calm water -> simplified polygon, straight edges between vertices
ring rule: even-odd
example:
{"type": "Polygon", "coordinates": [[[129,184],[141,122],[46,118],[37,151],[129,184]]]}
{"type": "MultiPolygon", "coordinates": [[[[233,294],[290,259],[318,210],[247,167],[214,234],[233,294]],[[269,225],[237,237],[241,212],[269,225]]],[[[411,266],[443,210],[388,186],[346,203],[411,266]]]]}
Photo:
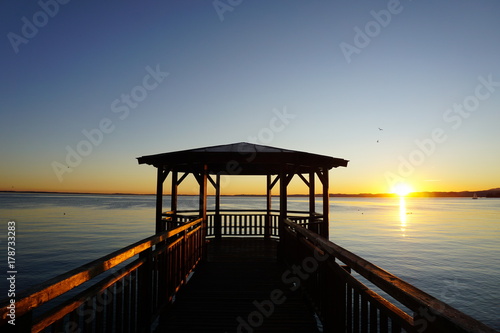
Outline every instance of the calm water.
{"type": "MultiPolygon", "coordinates": [[[[331,240],[496,329],[500,330],[500,199],[438,198],[408,198],[404,200],[393,198],[331,198],[330,230],[331,240]]],[[[6,253],[7,221],[16,221],[16,246],[17,290],[21,290],[151,235],[154,231],[155,200],[153,196],[123,195],[81,195],[0,193],[0,217],[2,228],[1,246],[6,253]]],[[[264,209],[265,197],[222,197],[222,209],[264,209]]],[[[307,210],[308,200],[304,198],[289,198],[289,210],[307,210]]],[[[196,209],[197,197],[180,197],[180,209],[196,209]]],[[[1,266],[1,281],[6,281],[7,263],[5,259],[1,266]]],[[[7,282],[0,282],[0,299],[6,296],[7,282]]],[[[169,206],[169,198],[165,197],[165,207],[169,206]]]]}

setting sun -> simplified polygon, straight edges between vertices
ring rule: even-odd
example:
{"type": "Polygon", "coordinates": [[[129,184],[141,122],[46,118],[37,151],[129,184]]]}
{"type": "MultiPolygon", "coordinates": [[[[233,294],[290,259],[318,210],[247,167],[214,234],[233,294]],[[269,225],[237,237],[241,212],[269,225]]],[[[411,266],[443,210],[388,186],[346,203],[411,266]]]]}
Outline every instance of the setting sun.
{"type": "Polygon", "coordinates": [[[394,193],[398,195],[399,196],[405,196],[412,192],[413,191],[412,187],[407,184],[403,183],[399,183],[392,188],[392,193],[394,193]]]}

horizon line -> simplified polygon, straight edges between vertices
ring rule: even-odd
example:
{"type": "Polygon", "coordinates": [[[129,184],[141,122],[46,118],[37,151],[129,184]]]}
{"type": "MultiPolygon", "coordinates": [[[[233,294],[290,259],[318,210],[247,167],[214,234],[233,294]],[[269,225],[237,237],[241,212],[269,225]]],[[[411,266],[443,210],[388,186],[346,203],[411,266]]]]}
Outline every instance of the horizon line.
{"type": "MultiPolygon", "coordinates": [[[[0,190],[0,193],[36,193],[59,194],[72,194],[105,195],[151,195],[156,196],[156,193],[105,192],[93,192],[65,191],[47,191],[25,190],[0,190]]],[[[458,196],[465,196],[465,194],[496,192],[500,195],[500,187],[486,190],[480,190],[476,191],[474,190],[452,191],[415,191],[410,193],[405,197],[439,196],[453,196],[454,193],[458,196]]],[[[399,197],[399,195],[395,193],[380,193],[362,192],[360,193],[329,193],[329,197],[399,197]]],[[[266,196],[266,194],[221,194],[221,196],[266,196]]],[[[302,194],[288,194],[289,197],[309,197],[309,194],[302,194]]],[[[196,196],[199,194],[178,194],[178,196],[196,196]]],[[[316,193],[314,197],[321,197],[322,193],[316,193]]],[[[215,196],[215,194],[207,194],[208,197],[215,196]]],[[[167,192],[164,196],[169,196],[172,194],[167,192]]],[[[279,194],[274,194],[273,197],[279,197],[279,194]]]]}

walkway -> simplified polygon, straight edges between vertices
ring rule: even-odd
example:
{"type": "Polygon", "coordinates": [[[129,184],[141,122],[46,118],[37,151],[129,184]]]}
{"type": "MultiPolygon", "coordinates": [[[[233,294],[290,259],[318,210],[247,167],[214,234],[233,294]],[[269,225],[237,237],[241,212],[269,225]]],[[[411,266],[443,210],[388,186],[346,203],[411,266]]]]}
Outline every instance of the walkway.
{"type": "Polygon", "coordinates": [[[287,269],[276,261],[276,241],[266,241],[262,239],[240,238],[226,238],[218,242],[212,239],[208,249],[208,261],[199,268],[167,313],[162,316],[156,332],[318,332],[313,313],[299,291],[292,292],[289,285],[285,285],[281,276],[287,269]]]}

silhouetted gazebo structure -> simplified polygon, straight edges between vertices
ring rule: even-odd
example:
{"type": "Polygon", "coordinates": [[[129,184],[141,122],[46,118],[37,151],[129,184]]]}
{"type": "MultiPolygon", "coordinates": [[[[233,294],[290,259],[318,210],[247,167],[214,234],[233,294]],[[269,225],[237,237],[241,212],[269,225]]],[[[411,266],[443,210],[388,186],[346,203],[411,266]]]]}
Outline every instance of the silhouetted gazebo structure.
{"type": "MultiPolygon", "coordinates": [[[[279,207],[280,221],[287,217],[287,186],[296,174],[309,187],[309,228],[328,239],[329,203],[329,170],[340,166],[347,167],[348,160],[310,153],[261,145],[243,142],[230,144],[192,149],[139,157],[138,164],[149,164],[157,168],[156,212],[156,233],[163,232],[166,228],[163,218],[163,184],[168,175],[171,174],[171,214],[175,216],[177,211],[178,193],[178,187],[185,178],[190,174],[194,175],[199,185],[199,215],[206,220],[207,212],[207,185],[209,181],[215,187],[215,217],[219,214],[220,206],[221,184],[220,175],[259,175],[267,177],[267,213],[271,213],[271,190],[279,183],[279,207]],[[318,177],[322,185],[322,208],[321,213],[316,213],[315,200],[315,177],[318,177]]],[[[220,228],[215,220],[215,236],[220,238],[220,228]]],[[[270,237],[267,231],[265,236],[270,237]]]]}

